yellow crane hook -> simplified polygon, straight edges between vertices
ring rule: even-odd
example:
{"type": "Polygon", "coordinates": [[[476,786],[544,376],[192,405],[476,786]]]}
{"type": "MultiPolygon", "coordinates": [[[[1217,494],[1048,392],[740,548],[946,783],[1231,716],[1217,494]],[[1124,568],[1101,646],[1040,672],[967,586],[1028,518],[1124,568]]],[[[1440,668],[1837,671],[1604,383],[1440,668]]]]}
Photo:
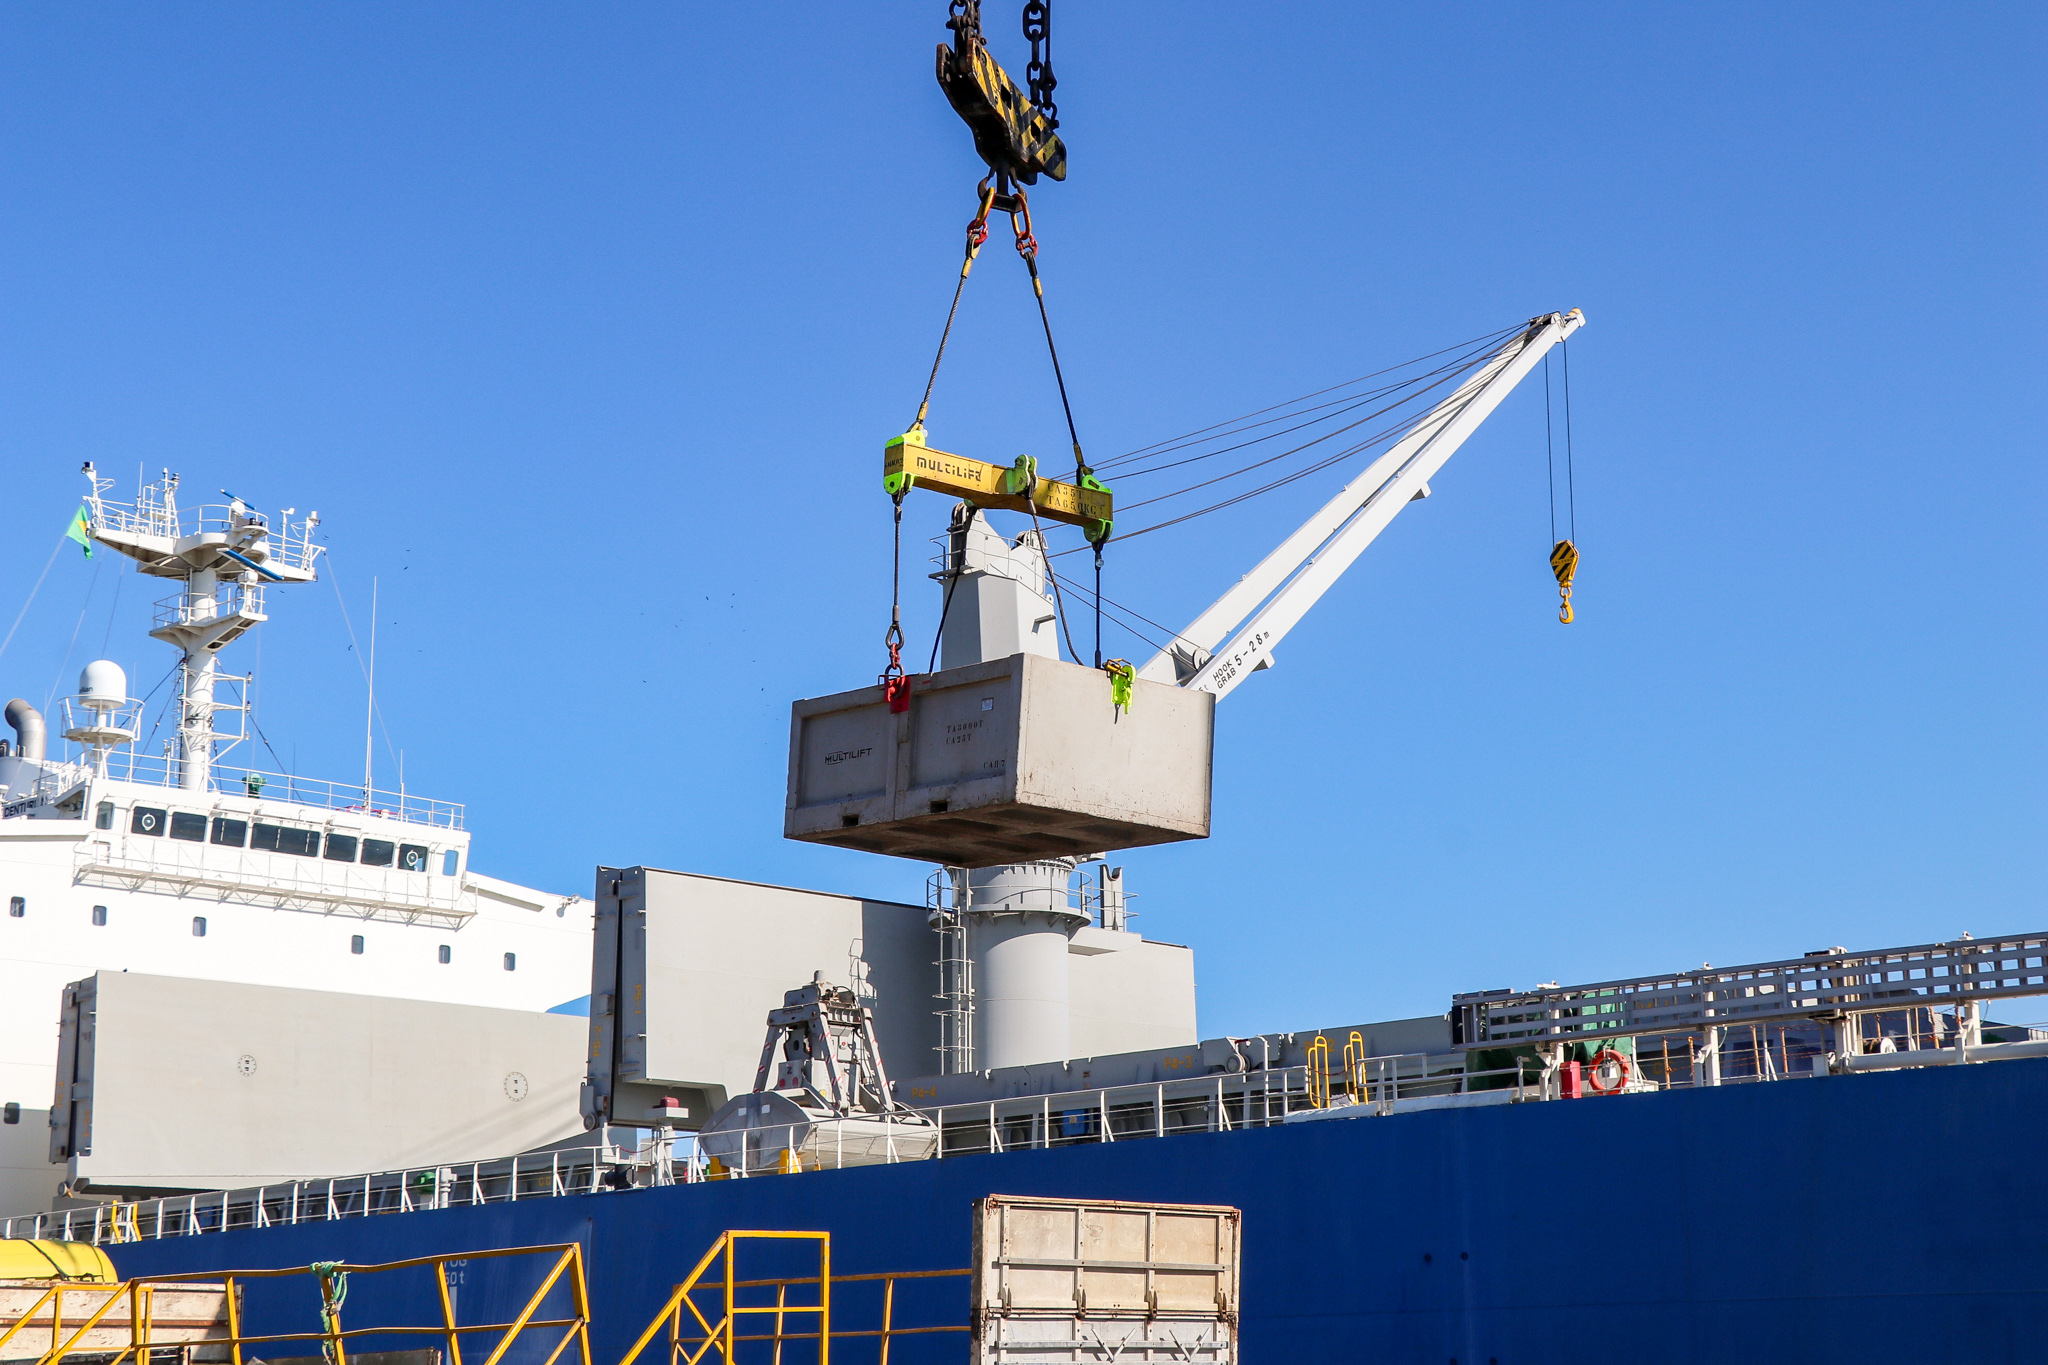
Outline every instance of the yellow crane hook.
{"type": "Polygon", "coordinates": [[[1561,623],[1569,624],[1575,619],[1571,601],[1573,580],[1578,564],[1579,556],[1575,544],[1569,540],[1559,540],[1548,557],[1559,587],[1561,601],[1558,618],[1561,623]]]}

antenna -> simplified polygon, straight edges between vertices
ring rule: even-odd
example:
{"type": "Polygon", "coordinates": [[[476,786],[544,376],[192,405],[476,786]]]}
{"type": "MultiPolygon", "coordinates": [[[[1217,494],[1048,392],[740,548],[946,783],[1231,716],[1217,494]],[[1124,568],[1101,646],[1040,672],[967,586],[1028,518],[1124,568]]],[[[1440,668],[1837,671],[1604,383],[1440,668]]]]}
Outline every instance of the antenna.
{"type": "Polygon", "coordinates": [[[368,697],[366,706],[364,806],[367,812],[373,804],[372,793],[373,738],[375,709],[374,698],[376,658],[377,594],[379,581],[373,575],[373,595],[367,677],[368,683],[368,697]]]}

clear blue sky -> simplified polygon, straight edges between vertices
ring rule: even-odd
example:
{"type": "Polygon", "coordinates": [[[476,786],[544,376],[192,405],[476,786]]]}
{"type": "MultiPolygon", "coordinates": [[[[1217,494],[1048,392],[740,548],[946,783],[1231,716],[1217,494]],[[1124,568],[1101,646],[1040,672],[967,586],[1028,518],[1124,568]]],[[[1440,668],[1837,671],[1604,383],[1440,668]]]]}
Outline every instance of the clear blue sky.
{"type": "MultiPolygon", "coordinates": [[[[1558,308],[1590,319],[1572,348],[1581,568],[1578,624],[1559,627],[1549,578],[1540,391],[1518,392],[1219,715],[1214,838],[1128,856],[1145,932],[1197,948],[1203,1031],[1235,1033],[1442,1011],[1450,992],[2043,927],[2043,151],[2048,23],[2040,6],[1060,5],[1055,50],[1073,176],[1035,196],[1049,294],[1086,443],[1109,455],[1558,308]]],[[[947,299],[978,162],[930,76],[943,2],[851,6],[11,6],[0,17],[1,629],[15,618],[96,459],[130,493],[137,463],[276,507],[318,508],[359,631],[378,577],[381,706],[411,789],[468,803],[480,870],[559,889],[588,889],[593,865],[638,863],[918,900],[925,868],[780,839],[788,701],[870,681],[887,615],[889,537],[878,450],[911,417],[947,299]]],[[[1066,441],[1018,263],[999,249],[976,272],[931,419],[934,442],[973,453],[1061,455],[1066,441]]],[[[263,661],[262,726],[301,772],[359,774],[363,687],[330,585],[288,591],[231,666],[263,661]]],[[[0,664],[0,692],[43,700],[107,639],[145,689],[171,661],[145,634],[152,585],[65,550],[0,664]]],[[[1186,621],[1338,484],[1329,476],[1111,554],[1111,594],[1165,621],[1186,621]]],[[[930,640],[936,591],[908,575],[913,652],[930,640]]],[[[913,499],[908,541],[920,559],[946,504],[913,499]]],[[[1021,69],[1013,5],[990,4],[999,57],[1021,69]]]]}

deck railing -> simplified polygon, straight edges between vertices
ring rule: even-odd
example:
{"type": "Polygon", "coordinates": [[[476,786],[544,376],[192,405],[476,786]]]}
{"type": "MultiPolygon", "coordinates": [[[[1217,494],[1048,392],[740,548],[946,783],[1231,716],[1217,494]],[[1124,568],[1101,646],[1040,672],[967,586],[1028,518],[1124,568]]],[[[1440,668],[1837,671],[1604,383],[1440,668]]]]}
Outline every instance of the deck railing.
{"type": "MultiPolygon", "coordinates": [[[[808,1145],[795,1168],[807,1171],[932,1156],[939,1158],[1234,1131],[1329,1118],[1394,1116],[1423,1109],[1646,1094],[1708,1086],[1806,1079],[1830,1073],[1812,1065],[1816,1052],[1787,1033],[1746,1027],[1723,1040],[1718,1078],[1702,1068],[1691,1048],[1641,1045],[1626,1066],[1596,1078],[1589,1067],[1545,1069],[1524,1057],[1508,1068],[1470,1069],[1461,1053],[1359,1056],[1305,1065],[930,1107],[917,1111],[931,1121],[937,1140],[876,1155],[870,1141],[855,1150],[830,1138],[808,1145]]],[[[0,1219],[0,1238],[45,1238],[111,1244],[367,1216],[763,1176],[783,1169],[721,1169],[686,1135],[651,1137],[632,1148],[605,1143],[498,1159],[85,1206],[0,1219]]],[[[1963,1047],[1938,1037],[1916,1034],[1839,1063],[1851,1071],[2048,1056],[2048,1030],[2011,1025],[1994,1040],[1963,1047]]]]}

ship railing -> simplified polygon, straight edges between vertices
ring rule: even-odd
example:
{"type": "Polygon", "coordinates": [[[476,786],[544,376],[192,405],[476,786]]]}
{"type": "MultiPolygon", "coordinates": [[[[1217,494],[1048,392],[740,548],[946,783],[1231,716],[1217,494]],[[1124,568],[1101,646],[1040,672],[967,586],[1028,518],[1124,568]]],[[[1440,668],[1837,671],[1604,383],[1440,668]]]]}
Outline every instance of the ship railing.
{"type": "Polygon", "coordinates": [[[300,570],[309,569],[321,548],[313,542],[308,522],[283,515],[274,520],[247,508],[238,523],[232,504],[206,504],[179,508],[155,486],[144,489],[144,496],[135,503],[122,503],[100,497],[87,499],[93,508],[91,519],[96,530],[174,539],[209,533],[231,535],[251,522],[263,525],[267,533],[269,562],[300,570]]]}
{"type": "Polygon", "coordinates": [[[81,844],[74,855],[74,876],[81,882],[163,890],[181,894],[204,892],[227,901],[350,914],[376,920],[460,924],[473,916],[459,880],[427,870],[373,868],[309,857],[273,857],[236,849],[167,839],[132,837],[120,840],[92,839],[81,844]]]}
{"type": "MultiPolygon", "coordinates": [[[[212,767],[214,791],[338,811],[346,811],[453,830],[464,828],[465,805],[422,797],[413,793],[383,790],[307,777],[215,763],[212,767]]],[[[180,786],[180,762],[174,757],[123,749],[109,757],[107,776],[116,780],[168,787],[180,786]]]]}
{"type": "Polygon", "coordinates": [[[227,580],[218,584],[212,597],[193,598],[189,593],[174,594],[153,604],[152,626],[158,628],[202,625],[239,616],[263,620],[264,591],[261,584],[227,580]]]}
{"type": "Polygon", "coordinates": [[[113,1202],[0,1219],[0,1238],[50,1238],[110,1245],[254,1228],[264,1228],[600,1192],[629,1187],[637,1158],[633,1150],[605,1144],[518,1155],[508,1158],[160,1197],[131,1203],[113,1202]]]}
{"type": "Polygon", "coordinates": [[[1539,1068],[1529,1065],[1470,1070],[1460,1053],[1354,1057],[1348,1066],[1332,1071],[1311,1064],[1236,1072],[929,1107],[923,1110],[939,1130],[939,1156],[983,1154],[1274,1126],[1312,1113],[1361,1107],[1380,1116],[1446,1105],[1521,1102],[1547,1098],[1539,1068]]]}

